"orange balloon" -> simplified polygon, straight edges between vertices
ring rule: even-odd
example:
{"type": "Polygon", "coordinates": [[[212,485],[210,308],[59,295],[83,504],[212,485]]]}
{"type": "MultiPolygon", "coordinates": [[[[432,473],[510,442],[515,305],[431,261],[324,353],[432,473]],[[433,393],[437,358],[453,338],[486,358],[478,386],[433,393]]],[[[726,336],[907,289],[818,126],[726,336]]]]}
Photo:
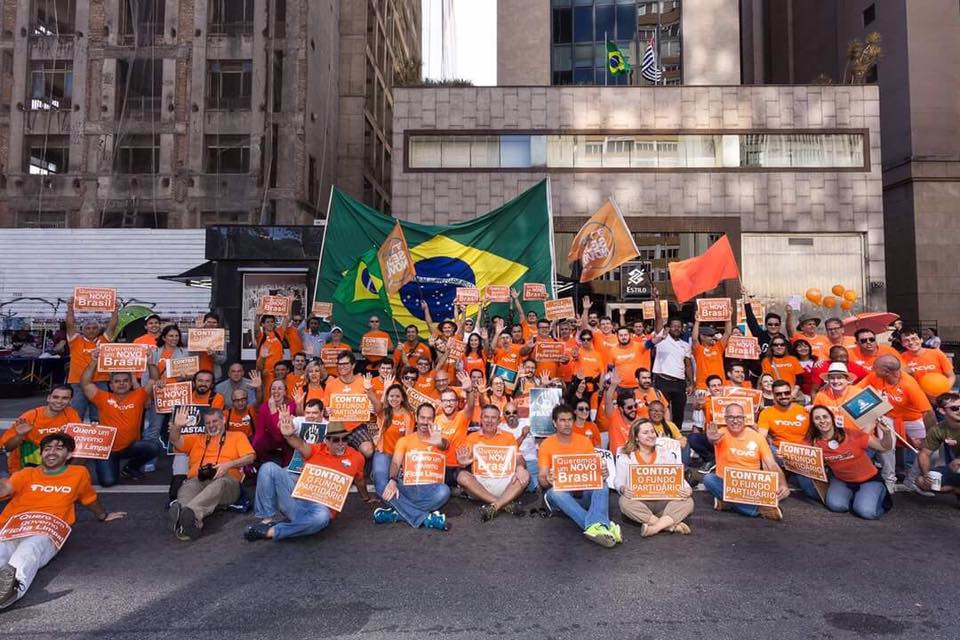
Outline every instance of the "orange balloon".
{"type": "Polygon", "coordinates": [[[848,311],[852,309],[854,305],[854,303],[848,300],[844,300],[840,305],[842,310],[848,311]]]}
{"type": "Polygon", "coordinates": [[[936,397],[951,390],[951,386],[947,377],[939,373],[927,373],[920,378],[919,383],[924,392],[929,396],[936,397]]]}
{"type": "Polygon", "coordinates": [[[850,303],[857,301],[857,293],[852,290],[846,290],[843,294],[843,298],[847,301],[852,302],[850,303]]]}
{"type": "Polygon", "coordinates": [[[805,291],[805,296],[811,303],[819,305],[823,297],[821,290],[816,288],[812,288],[805,291]]]}
{"type": "Polygon", "coordinates": [[[846,290],[844,286],[839,284],[837,284],[832,287],[831,292],[836,296],[843,296],[846,290]]]}
{"type": "Polygon", "coordinates": [[[834,308],[837,304],[837,298],[830,296],[823,298],[822,302],[822,306],[828,309],[834,308]]]}

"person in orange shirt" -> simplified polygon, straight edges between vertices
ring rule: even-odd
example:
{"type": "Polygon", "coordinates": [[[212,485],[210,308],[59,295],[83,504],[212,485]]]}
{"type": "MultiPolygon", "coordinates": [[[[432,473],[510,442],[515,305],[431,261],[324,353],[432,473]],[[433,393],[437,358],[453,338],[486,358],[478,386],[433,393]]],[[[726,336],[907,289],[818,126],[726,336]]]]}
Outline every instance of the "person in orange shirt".
{"type": "Polygon", "coordinates": [[[901,355],[906,371],[919,382],[926,375],[932,373],[939,373],[947,378],[951,389],[953,388],[956,382],[956,376],[950,359],[938,348],[927,348],[923,346],[923,342],[916,329],[904,329],[901,334],[901,342],[906,350],[901,355]]]}
{"type": "Polygon", "coordinates": [[[159,315],[153,314],[146,317],[144,323],[145,333],[133,340],[133,344],[142,344],[148,346],[152,350],[156,349],[160,336],[160,332],[162,325],[162,321],[159,315]]]}
{"type": "Polygon", "coordinates": [[[458,378],[466,395],[466,409],[459,410],[459,398],[456,392],[450,388],[446,389],[440,396],[440,403],[441,411],[435,418],[435,424],[440,430],[442,437],[451,444],[446,452],[447,484],[455,487],[458,463],[457,448],[462,445],[467,433],[470,422],[472,418],[475,404],[474,391],[469,376],[459,371],[458,378]]]}
{"type": "Polygon", "coordinates": [[[775,380],[786,380],[792,388],[797,387],[797,377],[805,373],[804,369],[797,358],[788,354],[788,343],[786,337],[776,336],[771,340],[769,351],[762,359],[762,372],[770,374],[775,380]]]}
{"type": "Polygon", "coordinates": [[[851,336],[845,335],[845,326],[842,320],[836,317],[826,318],[824,322],[825,333],[831,347],[836,346],[845,347],[848,351],[857,346],[856,340],[851,336]]]}
{"type": "MultiPolygon", "coordinates": [[[[89,363],[92,351],[100,344],[110,341],[116,330],[119,312],[115,309],[106,327],[102,328],[95,319],[89,318],[80,323],[78,332],[74,309],[74,300],[72,296],[68,301],[65,319],[65,326],[70,358],[66,383],[71,385],[73,390],[72,403],[81,420],[88,419],[92,422],[97,420],[96,408],[90,404],[82,390],[80,379],[82,373],[89,363]]],[[[105,391],[108,377],[103,373],[93,379],[105,391]]]]}
{"type": "Polygon", "coordinates": [[[595,384],[598,384],[607,367],[607,360],[604,352],[595,348],[593,339],[594,331],[584,328],[579,335],[579,345],[575,360],[575,376],[590,380],[595,384]]]}
{"type": "MultiPolygon", "coordinates": [[[[635,373],[635,377],[640,385],[635,390],[635,397],[637,401],[637,418],[646,418],[649,416],[648,407],[651,402],[661,402],[666,406],[667,402],[666,398],[660,390],[654,387],[652,372],[645,368],[638,368],[635,373]]],[[[666,409],[667,412],[666,419],[670,421],[669,409],[666,409]]]]}
{"type": "Polygon", "coordinates": [[[521,349],[521,356],[530,358],[536,363],[535,374],[540,377],[545,373],[551,378],[557,378],[561,362],[542,360],[539,345],[546,344],[560,344],[560,342],[551,336],[551,322],[545,319],[542,319],[536,322],[537,331],[536,335],[529,338],[527,343],[521,349]]]}
{"type": "Polygon", "coordinates": [[[249,405],[247,392],[242,389],[237,389],[233,391],[230,407],[226,409],[225,414],[226,427],[228,431],[237,431],[244,434],[251,442],[256,429],[256,411],[249,405]]]}
{"type": "Polygon", "coordinates": [[[723,379],[715,375],[710,375],[706,381],[707,389],[706,394],[699,395],[695,401],[703,410],[703,425],[694,427],[688,438],[689,448],[697,454],[700,461],[699,471],[703,474],[713,471],[715,467],[715,455],[713,447],[706,435],[705,430],[706,425],[714,421],[711,398],[722,396],[724,383],[723,379]]]}
{"type": "Polygon", "coordinates": [[[508,432],[499,430],[500,418],[500,409],[494,405],[486,404],[481,409],[480,430],[469,434],[457,449],[457,461],[461,468],[456,477],[457,484],[471,496],[483,502],[479,510],[481,522],[486,522],[496,517],[500,511],[510,506],[507,510],[512,513],[522,513],[520,505],[514,502],[525,490],[530,480],[523,458],[520,454],[516,438],[508,432]]]}
{"type": "MultiPolygon", "coordinates": [[[[364,339],[386,340],[387,352],[389,355],[394,349],[393,342],[389,334],[381,329],[381,320],[378,315],[374,315],[369,318],[368,324],[370,328],[367,332],[363,334],[361,341],[361,347],[364,339]]],[[[386,356],[364,354],[365,360],[364,371],[371,372],[377,371],[379,364],[386,356]]]]}
{"type": "Polygon", "coordinates": [[[466,340],[465,352],[462,361],[464,370],[469,373],[473,371],[481,371],[485,377],[487,369],[487,362],[484,354],[483,341],[478,333],[470,333],[466,340]]]}
{"type": "Polygon", "coordinates": [[[377,495],[381,495],[389,477],[389,468],[397,442],[400,438],[413,432],[415,427],[415,409],[410,405],[406,392],[401,384],[395,384],[391,376],[385,380],[386,390],[381,394],[382,398],[380,406],[376,407],[378,430],[376,449],[373,459],[371,474],[377,495]]]}
{"type": "Polygon", "coordinates": [[[872,369],[875,362],[880,356],[888,355],[901,362],[901,357],[899,353],[891,347],[887,345],[879,345],[875,333],[869,329],[864,328],[856,330],[855,337],[858,347],[848,350],[850,357],[850,361],[858,365],[867,369],[872,369]]]}
{"type": "Polygon", "coordinates": [[[254,334],[255,349],[257,354],[256,367],[262,372],[264,388],[269,389],[272,382],[275,365],[285,358],[285,351],[289,352],[289,344],[285,337],[287,322],[286,317],[278,327],[276,316],[267,314],[255,319],[254,325],[255,329],[254,334]]]}
{"type": "MultiPolygon", "coordinates": [[[[718,340],[718,332],[711,326],[701,326],[698,319],[694,324],[692,332],[692,349],[695,365],[695,389],[706,390],[706,381],[709,376],[714,375],[724,378],[724,354],[728,338],[722,337],[718,340]]],[[[722,336],[729,336],[732,328],[731,321],[728,317],[722,336]]]]}
{"type": "Polygon", "coordinates": [[[568,320],[562,320],[558,325],[558,341],[564,345],[564,357],[561,361],[557,374],[564,383],[568,384],[572,381],[576,374],[577,365],[576,360],[579,352],[577,338],[574,332],[572,323],[568,320]]]}
{"type": "Polygon", "coordinates": [[[717,463],[715,471],[705,475],[703,481],[704,486],[714,497],[714,509],[720,511],[731,509],[736,512],[751,517],[761,516],[773,520],[782,520],[783,514],[779,507],[764,507],[723,501],[724,489],[724,471],[727,467],[748,470],[764,470],[777,473],[779,477],[777,497],[780,501],[789,496],[790,490],[783,472],[777,463],[766,439],[754,430],[745,428],[743,408],[735,403],[725,407],[724,414],[726,427],[719,429],[714,421],[706,425],[706,436],[714,447],[717,463]]]}
{"type": "MultiPolygon", "coordinates": [[[[83,465],[68,465],[77,445],[70,435],[58,432],[46,435],[40,442],[41,466],[19,470],[7,478],[0,479],[0,498],[9,500],[0,516],[0,529],[20,514],[35,513],[46,514],[56,518],[71,526],[75,524],[75,504],[78,502],[88,508],[99,522],[109,522],[125,518],[126,512],[108,512],[102,505],[92,485],[88,470],[83,465]]],[[[38,571],[55,557],[59,550],[48,535],[38,534],[0,542],[0,608],[6,608],[24,596],[31,585],[38,571]]]]}
{"type": "Polygon", "coordinates": [[[600,317],[596,326],[596,331],[590,323],[590,319],[592,302],[589,296],[584,296],[582,300],[581,331],[591,330],[592,339],[594,348],[603,353],[607,358],[607,350],[617,344],[618,339],[614,330],[614,326],[611,318],[607,316],[600,317]]]}
{"type": "Polygon", "coordinates": [[[851,417],[841,406],[851,399],[862,390],[852,385],[856,380],[856,376],[849,371],[843,362],[833,362],[823,377],[824,384],[813,400],[813,404],[828,407],[836,420],[838,428],[842,429],[856,425],[851,417]]]}
{"type": "Polygon", "coordinates": [[[205,518],[219,508],[225,507],[233,503],[240,497],[241,491],[242,468],[253,463],[255,459],[255,452],[246,436],[239,432],[226,430],[223,411],[219,408],[210,408],[203,414],[204,434],[182,436],[181,430],[187,423],[187,411],[178,409],[171,420],[170,441],[174,448],[187,454],[189,458],[189,468],[186,481],[178,488],[176,499],[171,504],[168,514],[177,538],[181,540],[196,540],[201,534],[205,518]]]}
{"type": "Polygon", "coordinates": [[[393,358],[395,367],[399,372],[405,366],[416,367],[418,361],[420,357],[426,357],[429,361],[431,358],[431,353],[429,347],[420,340],[418,326],[411,324],[406,327],[405,332],[406,340],[398,344],[394,352],[393,358]]]}
{"type": "Polygon", "coordinates": [[[292,360],[288,362],[289,366],[288,371],[283,379],[286,384],[288,395],[294,398],[298,389],[302,389],[306,381],[306,367],[307,361],[306,354],[299,352],[294,355],[292,360]]]}
{"type": "Polygon", "coordinates": [[[590,421],[591,406],[589,401],[581,399],[577,401],[574,407],[575,415],[575,420],[573,428],[574,433],[584,436],[591,440],[594,447],[597,448],[601,446],[601,442],[600,431],[596,424],[590,421]]]}
{"type": "Polygon", "coordinates": [[[726,386],[729,386],[741,388],[752,389],[753,387],[752,383],[747,379],[746,368],[741,362],[732,362],[727,369],[726,382],[727,382],[726,386]]]}
{"type": "Polygon", "coordinates": [[[73,389],[72,385],[57,385],[52,388],[46,399],[46,405],[26,411],[15,420],[10,427],[0,435],[0,444],[8,452],[7,466],[9,474],[29,466],[37,466],[41,464],[40,442],[47,435],[61,431],[66,424],[82,422],[79,415],[71,405],[73,389]]]}
{"type": "Polygon", "coordinates": [[[519,372],[519,367],[522,361],[522,350],[525,345],[519,325],[515,325],[510,332],[498,329],[502,326],[502,320],[498,320],[494,326],[494,334],[496,338],[496,344],[491,343],[488,347],[487,358],[497,365],[519,372]]]}
{"type": "Polygon", "coordinates": [[[829,359],[829,350],[832,345],[830,339],[825,335],[817,334],[816,330],[821,321],[819,317],[808,315],[801,315],[795,330],[793,324],[793,308],[787,304],[786,311],[786,320],[787,334],[791,342],[794,343],[799,340],[806,340],[811,347],[811,353],[818,360],[829,359]]]}
{"type": "Polygon", "coordinates": [[[630,426],[637,417],[637,411],[638,405],[633,390],[620,388],[618,375],[614,372],[611,376],[610,383],[604,391],[604,411],[608,421],[608,449],[615,457],[619,450],[629,439],[630,426]]]}
{"type": "Polygon", "coordinates": [[[133,373],[110,373],[110,391],[103,391],[92,382],[96,369],[99,349],[95,349],[90,363],[81,378],[81,385],[90,402],[97,407],[101,424],[117,428],[110,456],[105,460],[96,460],[95,467],[98,483],[104,487],[114,486],[119,477],[138,480],[144,477],[141,467],[161,455],[162,449],[158,440],[140,439],[146,406],[150,399],[151,384],[147,388],[135,387],[133,373]],[[120,470],[120,460],[127,460],[126,466],[120,470]]]}
{"type": "Polygon", "coordinates": [[[332,353],[337,355],[332,360],[332,364],[326,367],[329,376],[338,376],[337,358],[342,352],[353,352],[352,346],[343,341],[343,333],[341,327],[333,326],[329,334],[330,338],[321,351],[321,359],[326,363],[326,354],[332,353]]]}
{"type": "MultiPolygon", "coordinates": [[[[804,407],[792,401],[793,389],[786,380],[777,380],[773,384],[774,405],[766,408],[761,411],[757,420],[757,429],[761,435],[770,439],[777,462],[783,466],[778,456],[781,443],[808,445],[809,415],[804,407]]],[[[820,492],[812,479],[798,474],[788,474],[784,471],[786,477],[793,477],[801,490],[810,498],[816,500],[821,498],[820,492]]]]}
{"type": "MultiPolygon", "coordinates": [[[[323,403],[329,413],[331,405],[331,397],[337,394],[358,395],[366,395],[372,408],[379,400],[373,390],[371,379],[359,377],[354,371],[357,361],[352,351],[343,351],[338,355],[337,364],[339,376],[328,379],[325,388],[323,403]]],[[[348,422],[344,424],[349,432],[348,441],[349,445],[363,454],[365,458],[371,458],[375,450],[373,440],[366,425],[361,422],[348,422]]]]}
{"type": "Polygon", "coordinates": [[[620,380],[620,384],[622,388],[634,389],[638,387],[638,383],[635,372],[640,368],[649,369],[650,365],[650,350],[646,343],[632,341],[629,329],[622,327],[616,330],[617,343],[606,351],[607,360],[608,364],[613,365],[620,380]]]}

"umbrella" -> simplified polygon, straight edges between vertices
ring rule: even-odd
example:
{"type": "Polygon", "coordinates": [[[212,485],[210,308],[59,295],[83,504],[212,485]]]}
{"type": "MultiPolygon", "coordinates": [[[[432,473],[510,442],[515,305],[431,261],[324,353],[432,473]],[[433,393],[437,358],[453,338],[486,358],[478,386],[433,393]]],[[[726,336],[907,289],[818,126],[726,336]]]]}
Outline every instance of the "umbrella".
{"type": "Polygon", "coordinates": [[[124,306],[119,312],[116,332],[118,335],[131,324],[139,320],[147,317],[153,314],[153,310],[147,307],[135,305],[124,306]]]}
{"type": "Polygon", "coordinates": [[[888,331],[888,327],[896,320],[899,319],[899,315],[889,312],[868,312],[855,315],[844,319],[844,334],[853,336],[858,329],[868,329],[875,333],[882,333],[888,331]]]}

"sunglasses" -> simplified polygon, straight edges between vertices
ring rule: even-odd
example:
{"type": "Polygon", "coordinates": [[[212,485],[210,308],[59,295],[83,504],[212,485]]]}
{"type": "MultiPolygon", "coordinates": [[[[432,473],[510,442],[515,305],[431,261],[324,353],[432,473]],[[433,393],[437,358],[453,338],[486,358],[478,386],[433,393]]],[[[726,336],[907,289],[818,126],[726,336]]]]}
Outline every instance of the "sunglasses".
{"type": "Polygon", "coordinates": [[[774,396],[789,396],[793,394],[789,391],[784,391],[780,392],[774,392],[774,396]]]}
{"type": "Polygon", "coordinates": [[[347,436],[339,435],[329,435],[325,438],[333,443],[339,443],[347,441],[347,436]]]}
{"type": "Polygon", "coordinates": [[[876,342],[876,338],[875,337],[871,337],[869,338],[862,338],[857,341],[862,344],[872,343],[876,342]]]}
{"type": "Polygon", "coordinates": [[[635,404],[625,404],[624,406],[623,404],[623,409],[628,411],[631,410],[636,409],[637,405],[635,404]]]}
{"type": "Polygon", "coordinates": [[[779,322],[769,322],[765,324],[768,326],[779,326],[782,324],[779,322]]]}
{"type": "Polygon", "coordinates": [[[771,343],[771,346],[774,347],[783,347],[785,348],[787,346],[786,343],[771,343]]]}
{"type": "Polygon", "coordinates": [[[516,415],[519,413],[516,411],[504,411],[503,414],[505,416],[511,416],[516,415]]]}
{"type": "Polygon", "coordinates": [[[578,412],[585,412],[590,410],[589,407],[577,407],[576,410],[578,412]]]}
{"type": "Polygon", "coordinates": [[[407,375],[408,376],[403,376],[403,379],[406,380],[415,381],[417,378],[417,376],[407,375]]]}

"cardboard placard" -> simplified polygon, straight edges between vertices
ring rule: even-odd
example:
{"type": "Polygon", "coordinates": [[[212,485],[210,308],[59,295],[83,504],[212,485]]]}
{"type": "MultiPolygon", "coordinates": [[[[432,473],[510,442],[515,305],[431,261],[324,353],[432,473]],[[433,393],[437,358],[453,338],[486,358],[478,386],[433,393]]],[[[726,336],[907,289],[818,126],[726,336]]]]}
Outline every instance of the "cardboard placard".
{"type": "Polygon", "coordinates": [[[699,298],[697,301],[696,319],[701,322],[726,322],[730,317],[732,313],[732,306],[729,298],[699,298]]]}
{"type": "Polygon", "coordinates": [[[340,353],[346,350],[345,348],[323,347],[321,350],[320,357],[322,364],[326,367],[336,367],[338,356],[339,358],[340,353]]]}
{"type": "Polygon", "coordinates": [[[567,319],[576,319],[576,314],[573,297],[565,297],[557,299],[544,301],[545,318],[551,321],[567,319]]]}
{"type": "MultiPolygon", "coordinates": [[[[173,419],[178,411],[186,411],[186,421],[180,430],[181,436],[196,435],[204,435],[206,431],[203,419],[203,412],[210,407],[206,405],[197,405],[189,404],[181,405],[179,404],[173,408],[173,419]]],[[[167,455],[173,455],[178,452],[168,440],[166,448],[167,455]]]]}
{"type": "Polygon", "coordinates": [[[752,399],[755,408],[761,406],[763,398],[761,390],[741,387],[726,386],[721,388],[721,396],[728,397],[746,397],[752,399]]]}
{"type": "Polygon", "coordinates": [[[113,313],[116,308],[116,288],[75,287],[73,295],[74,301],[73,307],[75,312],[113,313]]]}
{"type": "Polygon", "coordinates": [[[747,427],[755,425],[754,414],[754,404],[752,398],[744,396],[716,396],[710,398],[714,421],[719,426],[725,426],[726,424],[724,411],[726,406],[734,404],[740,405],[744,412],[744,423],[747,427]]]}
{"type": "Polygon", "coordinates": [[[416,486],[438,484],[444,483],[446,456],[442,453],[423,450],[413,450],[405,452],[403,467],[403,484],[407,486],[416,486]]]}
{"type": "Polygon", "coordinates": [[[405,389],[408,399],[409,404],[416,410],[420,406],[424,404],[428,404],[434,407],[435,411],[440,409],[440,404],[439,400],[433,398],[412,387],[405,389]]]}
{"type": "Polygon", "coordinates": [[[484,300],[488,302],[499,303],[509,303],[511,295],[509,286],[500,285],[490,285],[484,288],[484,300]]]}
{"type": "Polygon", "coordinates": [[[188,330],[188,350],[192,352],[221,352],[225,350],[225,346],[226,338],[225,329],[219,328],[192,328],[188,330]]]}
{"type": "MultiPolygon", "coordinates": [[[[655,319],[655,301],[651,300],[642,301],[642,318],[645,320],[651,320],[655,319]]],[[[669,317],[669,308],[667,300],[660,300],[660,317],[665,319],[669,317]]]]}
{"type": "Polygon", "coordinates": [[[827,478],[825,470],[822,450],[818,447],[802,445],[793,443],[781,442],[779,448],[778,453],[784,464],[784,468],[788,471],[814,479],[826,482],[827,478]]]}
{"type": "Polygon", "coordinates": [[[560,362],[564,356],[565,348],[563,343],[554,341],[537,342],[534,352],[534,359],[538,362],[560,362]]]}
{"type": "Polygon", "coordinates": [[[868,432],[872,431],[877,419],[891,411],[893,407],[886,401],[881,393],[872,386],[868,386],[840,406],[850,416],[858,427],[868,432]]]}
{"type": "Polygon", "coordinates": [[[493,378],[499,377],[504,381],[507,392],[512,392],[516,385],[518,375],[518,371],[499,365],[495,365],[490,379],[493,380],[493,378]]]}
{"type": "Polygon", "coordinates": [[[26,512],[12,515],[0,531],[0,541],[6,541],[39,535],[46,535],[58,550],[62,548],[72,530],[70,525],[56,516],[42,512],[26,512]]]}
{"type": "Polygon", "coordinates": [[[448,362],[456,362],[462,359],[464,356],[466,348],[466,344],[464,341],[454,337],[450,337],[446,342],[446,350],[448,362]]]}
{"type": "Polygon", "coordinates": [[[680,498],[680,490],[684,487],[683,464],[667,464],[663,465],[655,464],[631,464],[628,469],[629,473],[628,483],[633,498],[644,500],[675,500],[680,498]]]}
{"type": "Polygon", "coordinates": [[[587,454],[557,454],[552,456],[553,488],[557,491],[590,491],[600,489],[605,486],[602,474],[603,462],[600,455],[593,453],[587,454]]]}
{"type": "Polygon", "coordinates": [[[188,382],[175,383],[167,384],[162,387],[154,387],[154,404],[156,412],[162,414],[170,414],[176,405],[189,405],[192,399],[192,383],[188,382]]]}
{"type": "Polygon", "coordinates": [[[755,360],[760,358],[760,349],[758,341],[756,337],[738,336],[729,336],[725,352],[725,357],[733,359],[740,359],[755,360]]]}
{"type": "MultiPolygon", "coordinates": [[[[754,316],[758,322],[763,323],[765,315],[765,307],[759,300],[752,300],[750,303],[754,316]]],[[[737,322],[738,324],[746,322],[746,317],[744,304],[742,298],[737,300],[737,322]]]]}
{"type": "Polygon", "coordinates": [[[164,374],[168,378],[191,377],[199,371],[199,356],[191,356],[182,358],[167,359],[166,370],[164,374]]]}
{"type": "Polygon", "coordinates": [[[70,423],[64,426],[63,432],[73,437],[76,443],[76,448],[73,454],[74,458],[105,460],[110,456],[117,432],[116,427],[97,424],[79,423],[70,423]]]}
{"type": "Polygon", "coordinates": [[[384,357],[388,356],[388,338],[380,337],[363,337],[361,340],[361,354],[365,356],[384,357]]]}
{"type": "Polygon", "coordinates": [[[370,416],[370,406],[368,398],[365,394],[356,394],[340,393],[331,395],[328,409],[330,421],[347,422],[365,422],[369,420],[370,416]]]}
{"type": "Polygon", "coordinates": [[[97,370],[101,373],[115,373],[119,372],[140,373],[146,370],[150,352],[149,345],[136,344],[104,343],[99,346],[97,362],[97,370]]]}
{"type": "Polygon", "coordinates": [[[289,318],[292,300],[289,296],[273,295],[267,295],[260,298],[257,310],[258,315],[271,315],[275,316],[279,319],[289,318]]]}
{"type": "Polygon", "coordinates": [[[476,444],[473,448],[473,458],[472,471],[473,475],[480,478],[495,479],[507,478],[513,475],[516,469],[516,447],[510,446],[499,446],[476,444]]]}
{"type": "MultiPolygon", "coordinates": [[[[562,403],[562,390],[555,387],[538,388],[530,388],[529,399],[530,434],[537,437],[547,437],[557,432],[552,419],[553,408],[562,403]]],[[[515,404],[520,399],[515,399],[515,404]]]]}
{"type": "Polygon", "coordinates": [[[341,512],[353,482],[353,476],[325,467],[308,463],[304,465],[303,470],[290,496],[323,505],[334,511],[341,512]]]}
{"type": "Polygon", "coordinates": [[[333,303],[329,302],[314,302],[311,311],[311,315],[318,318],[331,318],[333,314],[333,303]]]}
{"type": "MultiPolygon", "coordinates": [[[[311,422],[304,422],[300,425],[299,436],[305,443],[316,444],[322,441],[325,437],[327,423],[311,422]]],[[[290,462],[287,467],[287,471],[297,474],[301,473],[305,463],[302,455],[298,449],[294,451],[290,462]]]]}
{"type": "Polygon", "coordinates": [[[724,482],[723,501],[767,507],[778,507],[777,493],[779,486],[779,474],[775,472],[743,469],[726,466],[724,470],[723,478],[724,482]]]}
{"type": "Polygon", "coordinates": [[[548,298],[545,284],[541,283],[524,283],[523,288],[523,301],[544,301],[548,298]]]}
{"type": "Polygon", "coordinates": [[[475,287],[457,287],[456,289],[455,304],[464,305],[478,304],[480,301],[480,291],[475,287]]]}

